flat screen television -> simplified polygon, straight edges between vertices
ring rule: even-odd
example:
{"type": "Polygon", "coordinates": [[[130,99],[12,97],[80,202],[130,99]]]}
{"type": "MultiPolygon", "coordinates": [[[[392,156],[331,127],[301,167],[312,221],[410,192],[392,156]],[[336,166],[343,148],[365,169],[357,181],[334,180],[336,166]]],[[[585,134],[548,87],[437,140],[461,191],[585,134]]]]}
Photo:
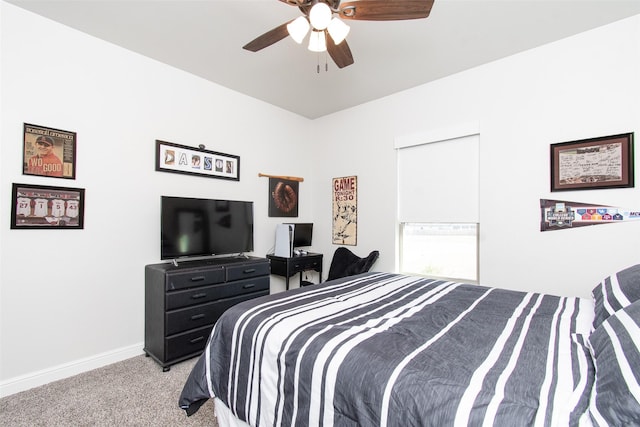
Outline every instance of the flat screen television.
{"type": "Polygon", "coordinates": [[[312,245],[313,223],[287,223],[294,225],[293,247],[308,247],[312,245]]]}
{"type": "Polygon", "coordinates": [[[225,200],[161,196],[161,260],[187,257],[240,254],[253,251],[253,202],[225,200]]]}

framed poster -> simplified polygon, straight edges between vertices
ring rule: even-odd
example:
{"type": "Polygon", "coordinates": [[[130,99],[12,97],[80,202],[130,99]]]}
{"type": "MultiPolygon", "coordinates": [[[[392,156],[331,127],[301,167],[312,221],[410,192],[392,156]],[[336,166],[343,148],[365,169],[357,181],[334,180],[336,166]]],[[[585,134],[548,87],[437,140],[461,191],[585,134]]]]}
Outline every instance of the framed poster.
{"type": "Polygon", "coordinates": [[[561,143],[551,145],[551,192],[560,191],[593,189],[634,187],[633,138],[633,133],[615,135],[561,143]]]}
{"type": "Polygon", "coordinates": [[[23,142],[23,175],[32,175],[71,179],[75,179],[76,175],[76,133],[62,130],[24,123],[23,142]]]}
{"type": "Polygon", "coordinates": [[[11,229],[83,229],[85,190],[80,188],[74,188],[21,184],[14,183],[12,187],[11,212],[11,229]]]}
{"type": "Polygon", "coordinates": [[[332,186],[333,194],[332,201],[333,205],[332,214],[333,218],[332,227],[332,243],[340,245],[357,245],[357,176],[349,176],[347,177],[333,178],[332,186]]]}
{"type": "Polygon", "coordinates": [[[269,178],[269,205],[268,217],[298,217],[299,201],[299,182],[297,181],[278,178],[269,178]]]}
{"type": "Polygon", "coordinates": [[[203,149],[205,148],[195,148],[163,141],[156,140],[156,165],[155,170],[160,171],[203,176],[213,178],[225,179],[239,181],[240,177],[240,157],[238,156],[203,149]]]}

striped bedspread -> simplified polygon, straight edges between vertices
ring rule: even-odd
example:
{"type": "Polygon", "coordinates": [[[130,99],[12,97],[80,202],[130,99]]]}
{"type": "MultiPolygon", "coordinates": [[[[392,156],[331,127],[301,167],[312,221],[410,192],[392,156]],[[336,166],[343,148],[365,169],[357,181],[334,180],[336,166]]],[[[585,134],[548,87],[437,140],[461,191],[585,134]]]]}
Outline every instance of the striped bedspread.
{"type": "Polygon", "coordinates": [[[586,344],[594,306],[590,300],[521,292],[386,273],[368,273],[362,275],[247,301],[231,308],[217,321],[205,351],[186,382],[179,404],[189,414],[194,413],[205,400],[215,396],[222,400],[238,418],[256,426],[482,426],[556,426],[589,425],[587,409],[595,371],[586,344]]]}

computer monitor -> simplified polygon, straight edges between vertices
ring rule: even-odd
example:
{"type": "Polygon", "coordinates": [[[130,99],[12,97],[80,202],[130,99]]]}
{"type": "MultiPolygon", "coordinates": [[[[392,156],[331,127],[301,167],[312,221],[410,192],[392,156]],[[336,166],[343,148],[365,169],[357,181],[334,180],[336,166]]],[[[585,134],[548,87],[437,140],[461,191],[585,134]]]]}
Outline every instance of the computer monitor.
{"type": "Polygon", "coordinates": [[[301,247],[308,247],[312,245],[313,223],[287,223],[294,225],[293,248],[301,247]]]}

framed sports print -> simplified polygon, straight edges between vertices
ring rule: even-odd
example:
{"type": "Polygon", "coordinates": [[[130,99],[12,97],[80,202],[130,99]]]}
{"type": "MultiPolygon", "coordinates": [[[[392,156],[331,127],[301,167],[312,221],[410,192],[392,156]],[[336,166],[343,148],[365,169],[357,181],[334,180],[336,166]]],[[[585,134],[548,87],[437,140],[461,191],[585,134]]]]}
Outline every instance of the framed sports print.
{"type": "Polygon", "coordinates": [[[358,215],[357,198],[357,176],[349,176],[347,177],[333,178],[332,185],[333,189],[332,212],[333,216],[332,221],[332,243],[340,245],[357,245],[357,219],[358,215]]]}
{"type": "Polygon", "coordinates": [[[11,229],[83,229],[84,223],[83,219],[84,213],[85,189],[24,184],[14,183],[12,187],[11,212],[11,229]]]}
{"type": "Polygon", "coordinates": [[[24,123],[23,142],[23,174],[57,178],[76,179],[76,144],[77,136],[75,132],[68,131],[24,123]]]}
{"type": "Polygon", "coordinates": [[[633,137],[633,133],[621,134],[561,143],[551,145],[551,192],[560,191],[613,188],[634,187],[633,137]]]}
{"type": "Polygon", "coordinates": [[[240,156],[217,152],[204,149],[204,144],[199,148],[195,148],[164,141],[156,140],[156,171],[170,172],[175,173],[197,175],[207,177],[240,181],[240,156]]]}
{"type": "Polygon", "coordinates": [[[298,217],[299,201],[299,182],[297,181],[278,178],[269,178],[269,193],[268,216],[271,217],[298,217]]]}

